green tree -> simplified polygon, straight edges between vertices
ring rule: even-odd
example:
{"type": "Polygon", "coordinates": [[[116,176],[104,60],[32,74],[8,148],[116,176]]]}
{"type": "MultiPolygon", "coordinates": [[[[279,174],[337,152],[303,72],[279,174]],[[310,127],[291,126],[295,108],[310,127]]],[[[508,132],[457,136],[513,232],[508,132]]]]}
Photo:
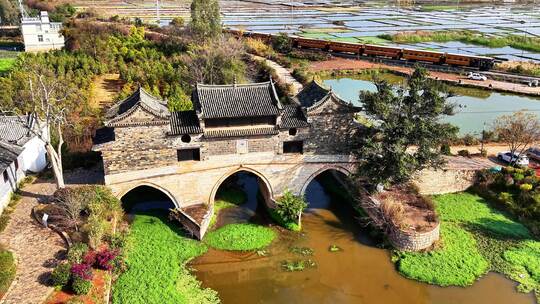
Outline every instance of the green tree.
{"type": "Polygon", "coordinates": [[[183,27],[185,23],[184,20],[184,18],[180,17],[176,17],[171,20],[170,25],[176,27],[183,27]]]}
{"type": "Polygon", "coordinates": [[[14,25],[19,23],[19,12],[16,5],[14,1],[10,0],[0,0],[0,24],[9,25],[14,25]]]}
{"type": "Polygon", "coordinates": [[[299,225],[301,225],[301,215],[303,211],[307,206],[305,199],[301,196],[294,195],[293,193],[288,190],[286,190],[282,196],[276,202],[276,213],[282,218],[284,222],[298,222],[299,225]]]}
{"type": "Polygon", "coordinates": [[[373,185],[384,183],[396,184],[408,181],[416,171],[429,167],[441,167],[444,163],[439,147],[457,135],[458,128],[439,120],[445,115],[452,115],[454,106],[447,101],[448,95],[444,87],[435,81],[428,78],[425,69],[416,69],[403,87],[394,87],[384,80],[374,79],[378,91],[374,92],[361,91],[360,97],[365,113],[375,123],[362,132],[358,132],[357,149],[357,157],[361,160],[358,169],[358,174],[365,177],[373,185]]]}
{"type": "Polygon", "coordinates": [[[209,38],[213,38],[217,36],[221,33],[221,24],[220,9],[219,5],[218,0],[193,0],[191,6],[191,21],[190,26],[193,32],[200,37],[209,38]]]}
{"type": "Polygon", "coordinates": [[[273,48],[279,52],[283,53],[287,53],[291,51],[292,51],[293,45],[291,40],[286,33],[279,33],[278,35],[273,37],[272,42],[272,44],[273,48]]]}

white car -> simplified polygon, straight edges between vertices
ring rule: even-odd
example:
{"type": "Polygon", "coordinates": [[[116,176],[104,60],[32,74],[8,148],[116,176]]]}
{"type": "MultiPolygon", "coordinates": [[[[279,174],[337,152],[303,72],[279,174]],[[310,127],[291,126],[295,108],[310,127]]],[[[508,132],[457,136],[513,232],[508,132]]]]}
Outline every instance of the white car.
{"type": "Polygon", "coordinates": [[[487,77],[486,76],[479,73],[474,73],[470,72],[467,76],[468,79],[482,81],[486,81],[487,79],[487,77]]]}
{"type": "Polygon", "coordinates": [[[505,162],[510,163],[514,162],[516,164],[522,166],[528,166],[529,164],[529,160],[527,156],[525,155],[521,155],[517,153],[512,154],[510,151],[506,151],[502,152],[499,152],[497,155],[498,159],[505,162]]]}

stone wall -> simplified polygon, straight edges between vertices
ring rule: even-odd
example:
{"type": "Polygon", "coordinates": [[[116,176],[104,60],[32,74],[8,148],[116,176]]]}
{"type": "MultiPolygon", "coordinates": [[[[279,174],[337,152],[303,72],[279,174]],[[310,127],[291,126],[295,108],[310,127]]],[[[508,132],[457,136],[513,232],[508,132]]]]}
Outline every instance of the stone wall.
{"type": "Polygon", "coordinates": [[[421,233],[413,232],[406,232],[396,229],[388,236],[390,241],[395,248],[399,250],[406,251],[418,251],[429,248],[433,243],[439,239],[440,235],[440,222],[433,230],[426,232],[421,233]]]}
{"type": "Polygon", "coordinates": [[[474,184],[474,179],[476,174],[476,170],[469,170],[465,169],[457,170],[450,169],[446,170],[436,170],[430,169],[421,171],[414,180],[414,183],[419,189],[420,194],[425,195],[432,195],[450,193],[459,192],[465,190],[474,184]]]}

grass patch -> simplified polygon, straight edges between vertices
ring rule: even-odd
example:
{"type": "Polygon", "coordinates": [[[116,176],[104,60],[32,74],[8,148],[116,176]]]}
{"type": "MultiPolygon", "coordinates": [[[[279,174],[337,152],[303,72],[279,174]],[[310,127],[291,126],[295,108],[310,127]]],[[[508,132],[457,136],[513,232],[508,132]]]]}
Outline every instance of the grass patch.
{"type": "Polygon", "coordinates": [[[216,291],[201,288],[200,283],[189,271],[186,265],[188,261],[206,252],[208,248],[202,243],[185,237],[180,228],[168,222],[165,215],[149,213],[135,216],[128,239],[126,264],[128,270],[120,275],[113,286],[113,303],[220,303],[216,291]]]}
{"type": "Polygon", "coordinates": [[[266,227],[248,223],[244,223],[240,224],[230,224],[213,231],[207,233],[204,240],[207,245],[214,248],[223,250],[246,251],[261,249],[268,246],[276,238],[276,233],[273,229],[266,227]]]}
{"type": "Polygon", "coordinates": [[[427,253],[420,253],[406,252],[398,253],[398,270],[405,276],[419,281],[442,286],[466,286],[470,285],[479,277],[488,271],[489,267],[489,262],[481,255],[476,246],[476,242],[472,235],[462,228],[455,224],[443,223],[441,226],[441,233],[444,243],[442,249],[427,253]]]}
{"type": "Polygon", "coordinates": [[[16,267],[14,258],[12,253],[4,248],[0,244],[0,298],[6,293],[10,286],[15,276],[16,272],[16,267]]]}
{"type": "Polygon", "coordinates": [[[518,290],[524,292],[536,291],[536,298],[540,301],[540,242],[534,240],[525,226],[514,220],[504,213],[494,209],[482,197],[466,192],[434,196],[434,200],[441,223],[442,248],[428,253],[407,253],[399,252],[395,254],[398,270],[406,276],[422,281],[443,286],[454,285],[461,286],[470,285],[477,278],[489,270],[499,272],[519,283],[518,290]]]}
{"type": "Polygon", "coordinates": [[[8,72],[12,68],[16,61],[16,58],[0,58],[0,74],[2,74],[8,72]]]}

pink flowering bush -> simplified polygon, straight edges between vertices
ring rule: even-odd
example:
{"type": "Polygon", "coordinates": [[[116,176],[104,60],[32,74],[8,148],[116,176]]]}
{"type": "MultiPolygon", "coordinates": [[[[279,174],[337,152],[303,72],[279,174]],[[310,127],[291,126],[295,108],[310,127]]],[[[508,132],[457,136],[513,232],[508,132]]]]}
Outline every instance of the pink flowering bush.
{"type": "Polygon", "coordinates": [[[85,280],[91,280],[93,275],[91,265],[81,263],[79,264],[73,264],[71,268],[71,273],[74,279],[75,278],[79,278],[85,280]]]}
{"type": "Polygon", "coordinates": [[[113,267],[113,260],[117,257],[118,253],[116,250],[103,249],[103,250],[97,253],[96,256],[96,267],[100,269],[107,270],[111,270],[113,267]]]}

